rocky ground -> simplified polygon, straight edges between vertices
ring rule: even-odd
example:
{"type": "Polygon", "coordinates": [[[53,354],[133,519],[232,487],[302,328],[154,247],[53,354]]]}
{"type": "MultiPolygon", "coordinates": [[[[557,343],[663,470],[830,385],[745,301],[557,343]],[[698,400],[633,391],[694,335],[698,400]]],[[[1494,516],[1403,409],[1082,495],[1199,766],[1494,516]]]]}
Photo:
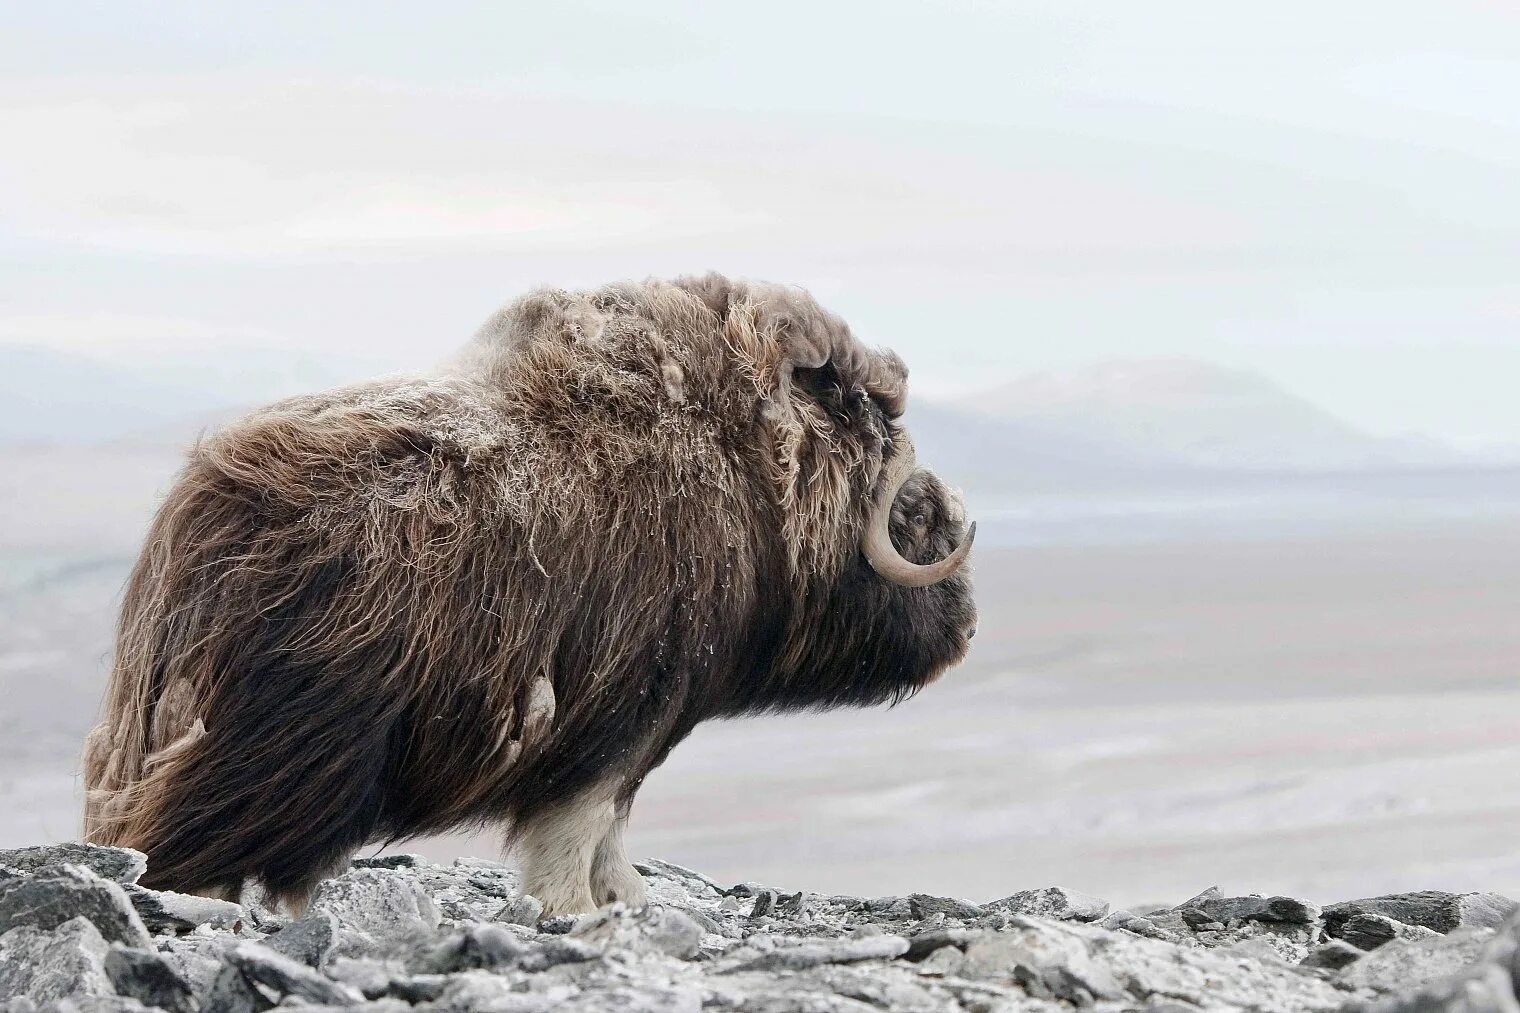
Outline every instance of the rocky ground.
{"type": "Polygon", "coordinates": [[[1115,912],[1103,901],[1058,888],[1027,890],[984,904],[927,895],[870,898],[793,893],[749,883],[725,887],[689,870],[657,861],[642,865],[652,903],[634,911],[617,904],[583,917],[542,919],[538,901],[521,893],[511,867],[477,859],[440,867],[406,855],[361,861],[322,887],[304,916],[289,920],[250,899],[244,906],[136,886],[146,864],[136,852],[69,844],[0,852],[0,1012],[52,1010],[252,1013],[277,1006],[446,1011],[732,1010],[737,1011],[1052,1011],[1056,1010],[1449,1011],[1520,1011],[1520,921],[1513,902],[1497,895],[1426,892],[1358,900],[1325,908],[1287,897],[1226,897],[1211,889],[1174,906],[1115,912]]]}

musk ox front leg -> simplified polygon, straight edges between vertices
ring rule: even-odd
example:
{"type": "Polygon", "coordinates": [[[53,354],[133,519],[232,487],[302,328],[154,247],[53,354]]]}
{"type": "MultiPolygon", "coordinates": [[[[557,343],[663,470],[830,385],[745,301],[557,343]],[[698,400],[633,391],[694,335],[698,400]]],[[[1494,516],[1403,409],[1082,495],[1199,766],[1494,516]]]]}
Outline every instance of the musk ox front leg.
{"type": "Polygon", "coordinates": [[[643,881],[629,863],[623,848],[622,833],[627,814],[615,801],[617,786],[602,784],[540,812],[520,818],[514,830],[515,845],[524,873],[523,889],[543,902],[545,916],[584,913],[616,900],[635,905],[645,903],[646,893],[643,881]]]}
{"type": "Polygon", "coordinates": [[[632,906],[643,905],[647,900],[647,888],[642,877],[633,867],[624,849],[623,836],[628,817],[628,805],[617,810],[613,823],[598,845],[594,855],[591,876],[591,889],[594,900],[601,904],[621,901],[632,906]]]}

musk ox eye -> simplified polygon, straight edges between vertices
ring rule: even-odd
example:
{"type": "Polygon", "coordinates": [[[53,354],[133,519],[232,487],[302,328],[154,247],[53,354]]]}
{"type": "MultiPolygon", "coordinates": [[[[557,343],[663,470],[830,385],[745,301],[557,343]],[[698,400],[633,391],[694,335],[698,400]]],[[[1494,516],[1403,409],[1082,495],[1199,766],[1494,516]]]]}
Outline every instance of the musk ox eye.
{"type": "Polygon", "coordinates": [[[916,527],[923,528],[927,523],[927,519],[924,513],[916,513],[912,518],[912,522],[916,527]]]}
{"type": "Polygon", "coordinates": [[[850,414],[846,406],[845,390],[833,365],[827,364],[817,368],[798,368],[793,373],[794,382],[837,421],[848,422],[850,414]]]}

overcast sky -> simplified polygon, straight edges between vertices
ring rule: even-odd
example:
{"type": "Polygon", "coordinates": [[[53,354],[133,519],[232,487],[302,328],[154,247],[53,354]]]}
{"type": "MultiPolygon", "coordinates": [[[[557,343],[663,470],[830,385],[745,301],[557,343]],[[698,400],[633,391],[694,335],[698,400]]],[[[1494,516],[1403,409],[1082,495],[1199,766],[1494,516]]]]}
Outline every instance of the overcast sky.
{"type": "Polygon", "coordinates": [[[806,284],[862,333],[905,354],[919,392],[966,391],[1026,372],[1119,356],[1188,356],[1260,370],[1374,433],[1420,431],[1466,444],[1520,441],[1520,14],[1513,2],[1170,3],[558,4],[200,3],[8,4],[0,70],[0,340],[91,350],[143,361],[167,348],[259,349],[413,366],[447,354],[499,303],[530,286],[713,269],[806,284]]]}

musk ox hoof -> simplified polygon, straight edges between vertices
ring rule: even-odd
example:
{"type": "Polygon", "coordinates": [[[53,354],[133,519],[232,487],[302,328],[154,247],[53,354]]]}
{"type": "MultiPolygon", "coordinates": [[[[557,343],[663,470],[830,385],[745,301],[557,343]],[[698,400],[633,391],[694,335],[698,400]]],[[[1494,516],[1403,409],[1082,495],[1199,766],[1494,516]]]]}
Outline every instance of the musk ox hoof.
{"type": "Polygon", "coordinates": [[[594,898],[602,905],[620,901],[632,908],[642,907],[648,900],[648,890],[642,876],[626,860],[619,864],[593,867],[591,888],[594,898]]]}
{"type": "Polygon", "coordinates": [[[648,891],[643,879],[631,865],[625,861],[619,864],[594,864],[587,878],[581,879],[570,870],[554,868],[531,870],[525,878],[523,890],[543,903],[543,919],[566,915],[576,915],[593,912],[613,902],[621,902],[631,908],[644,906],[648,899],[648,891]],[[564,871],[570,871],[571,875],[558,874],[564,871]]]}
{"type": "Polygon", "coordinates": [[[597,910],[598,906],[592,899],[589,890],[564,889],[564,885],[546,884],[534,885],[531,881],[524,884],[525,891],[530,895],[540,900],[543,906],[540,921],[547,921],[564,916],[575,916],[597,910]]]}

